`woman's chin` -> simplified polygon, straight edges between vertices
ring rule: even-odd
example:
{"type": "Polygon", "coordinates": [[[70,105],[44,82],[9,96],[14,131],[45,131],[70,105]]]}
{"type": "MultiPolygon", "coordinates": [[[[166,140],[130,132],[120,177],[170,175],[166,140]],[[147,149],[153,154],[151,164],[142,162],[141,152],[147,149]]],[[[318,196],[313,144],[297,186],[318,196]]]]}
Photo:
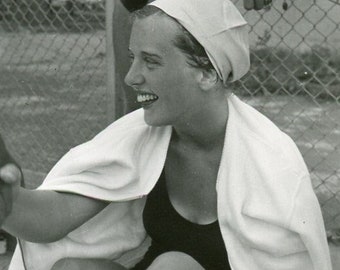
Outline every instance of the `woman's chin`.
{"type": "Polygon", "coordinates": [[[160,127],[158,126],[162,126],[165,124],[163,124],[159,121],[155,120],[157,119],[152,119],[145,117],[144,120],[145,121],[147,125],[151,126],[160,127]]]}
{"type": "Polygon", "coordinates": [[[169,125],[165,119],[163,119],[162,120],[161,115],[149,112],[149,111],[144,110],[144,121],[145,121],[147,125],[151,126],[155,126],[156,127],[169,125]]]}

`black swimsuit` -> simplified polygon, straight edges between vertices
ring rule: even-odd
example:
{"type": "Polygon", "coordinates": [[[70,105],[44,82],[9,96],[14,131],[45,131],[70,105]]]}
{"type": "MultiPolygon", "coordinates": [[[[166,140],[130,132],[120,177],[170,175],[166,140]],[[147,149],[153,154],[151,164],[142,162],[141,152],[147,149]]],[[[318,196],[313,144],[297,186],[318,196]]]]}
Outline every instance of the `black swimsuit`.
{"type": "Polygon", "coordinates": [[[193,223],[184,218],[176,211],[172,205],[167,192],[164,170],[157,184],[148,196],[143,213],[143,220],[146,231],[152,240],[151,245],[141,262],[131,269],[136,270],[144,270],[148,268],[154,259],[163,253],[170,251],[178,251],[189,255],[197,261],[205,270],[220,270],[218,269],[230,270],[226,249],[222,237],[219,226],[218,221],[205,225],[201,225],[193,223]]]}

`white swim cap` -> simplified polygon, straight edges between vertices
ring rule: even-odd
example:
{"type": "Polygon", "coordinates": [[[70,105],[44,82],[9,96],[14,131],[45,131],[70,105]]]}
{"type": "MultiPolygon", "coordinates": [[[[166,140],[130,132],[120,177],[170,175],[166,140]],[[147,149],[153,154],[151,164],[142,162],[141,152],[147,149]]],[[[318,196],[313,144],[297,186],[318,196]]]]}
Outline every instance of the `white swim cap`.
{"type": "Polygon", "coordinates": [[[156,0],[148,4],[157,7],[176,20],[187,30],[191,33],[204,48],[209,58],[221,79],[226,83],[228,81],[235,81],[241,78],[248,72],[250,65],[249,47],[247,23],[238,10],[230,0],[156,0]]]}

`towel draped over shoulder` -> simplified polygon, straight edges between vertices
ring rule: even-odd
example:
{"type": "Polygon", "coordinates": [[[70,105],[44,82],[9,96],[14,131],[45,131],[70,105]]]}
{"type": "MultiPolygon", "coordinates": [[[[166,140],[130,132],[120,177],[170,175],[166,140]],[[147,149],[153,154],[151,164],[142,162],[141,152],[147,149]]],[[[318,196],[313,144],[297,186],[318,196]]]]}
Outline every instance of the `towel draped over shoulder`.
{"type": "MultiPolygon", "coordinates": [[[[226,132],[223,152],[216,185],[218,196],[218,217],[230,264],[233,270],[274,270],[299,269],[331,270],[331,264],[323,221],[319,204],[313,190],[306,166],[294,142],[268,119],[233,95],[228,99],[229,117],[226,132]]],[[[138,110],[118,120],[104,130],[91,140],[70,150],[52,169],[39,189],[71,192],[102,200],[113,201],[103,211],[59,241],[47,244],[32,243],[20,240],[21,248],[17,247],[10,266],[9,270],[24,270],[24,263],[27,270],[46,270],[51,268],[55,262],[64,257],[97,258],[109,258],[115,260],[130,251],[140,246],[146,236],[142,220],[142,213],[146,196],[157,182],[164,165],[172,131],[171,126],[159,127],[150,127],[143,120],[143,110],[138,110]]]]}

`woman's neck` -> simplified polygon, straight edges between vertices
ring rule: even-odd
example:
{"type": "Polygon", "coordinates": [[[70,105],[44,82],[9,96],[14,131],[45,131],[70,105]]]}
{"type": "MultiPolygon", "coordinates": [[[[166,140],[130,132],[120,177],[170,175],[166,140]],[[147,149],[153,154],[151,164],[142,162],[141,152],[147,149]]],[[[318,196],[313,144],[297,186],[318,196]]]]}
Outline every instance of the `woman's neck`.
{"type": "Polygon", "coordinates": [[[189,146],[196,147],[203,149],[211,149],[217,146],[223,145],[225,134],[228,117],[228,104],[226,100],[220,100],[212,104],[206,104],[201,107],[199,111],[188,117],[183,118],[183,120],[173,126],[173,136],[172,141],[178,143],[185,144],[189,146]]]}

